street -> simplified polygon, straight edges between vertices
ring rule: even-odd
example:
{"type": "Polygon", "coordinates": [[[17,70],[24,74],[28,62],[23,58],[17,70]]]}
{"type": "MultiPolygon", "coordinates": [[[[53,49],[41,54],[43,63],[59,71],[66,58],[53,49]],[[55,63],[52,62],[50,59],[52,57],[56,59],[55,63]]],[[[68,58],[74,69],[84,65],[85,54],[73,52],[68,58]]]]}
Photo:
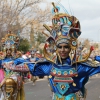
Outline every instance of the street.
{"type": "Polygon", "coordinates": [[[26,100],[51,100],[51,98],[52,98],[50,89],[48,85],[48,81],[44,79],[45,80],[39,80],[35,83],[37,84],[33,86],[31,81],[31,83],[26,83],[25,86],[25,90],[26,100]]]}
{"type": "Polygon", "coordinates": [[[85,100],[100,100],[100,78],[94,78],[90,79],[86,86],[87,90],[88,88],[87,95],[87,99],[85,100]]]}
{"type": "MultiPolygon", "coordinates": [[[[36,81],[36,85],[34,85],[33,87],[32,82],[29,82],[25,83],[24,88],[25,88],[25,92],[26,100],[52,100],[52,95],[51,97],[52,94],[48,85],[48,83],[47,79],[40,79],[42,80],[38,80],[36,81]]],[[[95,78],[91,78],[87,84],[86,85],[87,91],[88,89],[87,94],[87,99],[85,100],[100,100],[100,76],[99,78],[97,77],[95,78]]]]}
{"type": "MultiPolygon", "coordinates": [[[[48,85],[48,81],[46,80],[39,80],[37,81],[35,86],[32,85],[32,81],[31,83],[26,83],[25,86],[26,100],[51,100],[52,98],[51,97],[51,93],[50,89],[48,85]]],[[[93,78],[91,79],[90,79],[86,86],[86,88],[88,89],[87,93],[88,91],[87,99],[85,100],[100,100],[100,78],[93,78]]]]}

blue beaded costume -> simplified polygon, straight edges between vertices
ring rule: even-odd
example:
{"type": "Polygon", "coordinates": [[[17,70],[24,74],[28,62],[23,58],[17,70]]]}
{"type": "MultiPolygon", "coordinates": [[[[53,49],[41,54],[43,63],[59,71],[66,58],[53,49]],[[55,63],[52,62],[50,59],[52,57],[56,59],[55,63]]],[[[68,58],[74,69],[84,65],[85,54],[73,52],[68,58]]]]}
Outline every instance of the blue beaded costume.
{"type": "Polygon", "coordinates": [[[72,100],[79,100],[77,99],[78,93],[80,93],[79,96],[80,94],[79,98],[85,98],[85,93],[86,91],[84,87],[87,82],[89,78],[89,76],[91,76],[95,74],[100,73],[100,69],[99,65],[98,67],[91,67],[91,66],[88,62],[84,63],[78,63],[76,68],[76,65],[74,65],[70,66],[68,60],[71,58],[67,58],[66,61],[67,62],[63,65],[60,65],[52,64],[49,62],[45,62],[39,63],[34,66],[34,64],[28,64],[28,66],[32,75],[36,75],[39,76],[44,75],[48,75],[49,77],[50,86],[51,86],[53,92],[55,93],[54,100],[59,100],[62,98],[61,100],[71,100],[72,99],[70,98],[75,98],[72,100]],[[59,98],[59,99],[56,99],[58,98],[59,98]],[[69,97],[70,99],[68,99],[69,97]]]}
{"type": "MultiPolygon", "coordinates": [[[[44,26],[50,33],[50,35],[45,44],[44,49],[44,55],[47,60],[48,61],[43,62],[39,62],[34,64],[27,64],[30,71],[32,75],[41,76],[45,75],[48,76],[49,76],[49,80],[52,92],[54,92],[54,96],[53,100],[85,100],[86,98],[86,92],[85,85],[88,81],[90,75],[91,76],[95,74],[100,73],[100,64],[96,65],[92,62],[88,60],[88,58],[90,55],[93,49],[92,47],[91,47],[89,52],[83,57],[80,52],[80,55],[77,54],[78,51],[77,50],[78,45],[77,40],[81,33],[80,28],[80,24],[77,18],[68,14],[58,13],[59,9],[59,7],[56,7],[53,2],[52,4],[53,6],[54,7],[52,11],[56,14],[54,16],[52,19],[52,26],[50,27],[44,24],[44,26]],[[57,51],[56,46],[61,43],[66,43],[70,45],[71,49],[71,51],[68,58],[65,59],[63,63],[57,51]],[[48,45],[49,43],[49,47],[48,45]]],[[[45,32],[44,34],[46,34],[45,32]]]]}
{"type": "MultiPolygon", "coordinates": [[[[0,67],[2,67],[4,69],[5,75],[3,80],[1,81],[0,86],[0,87],[2,91],[2,95],[0,99],[3,100],[5,99],[10,100],[25,100],[25,96],[24,92],[23,85],[20,75],[20,74],[13,71],[11,70],[15,69],[17,72],[15,65],[14,67],[15,63],[17,65],[21,63],[23,63],[24,59],[20,58],[17,58],[16,60],[16,54],[15,56],[16,51],[15,53],[17,47],[19,43],[19,37],[17,35],[13,34],[11,32],[7,34],[6,34],[5,38],[2,39],[2,51],[4,55],[0,61],[0,67]],[[7,65],[11,67],[11,69],[6,66],[7,65]],[[15,62],[14,63],[14,64],[11,63],[15,62]]],[[[21,66],[20,64],[19,66],[21,66]]],[[[22,71],[22,68],[21,69],[22,71]]]]}

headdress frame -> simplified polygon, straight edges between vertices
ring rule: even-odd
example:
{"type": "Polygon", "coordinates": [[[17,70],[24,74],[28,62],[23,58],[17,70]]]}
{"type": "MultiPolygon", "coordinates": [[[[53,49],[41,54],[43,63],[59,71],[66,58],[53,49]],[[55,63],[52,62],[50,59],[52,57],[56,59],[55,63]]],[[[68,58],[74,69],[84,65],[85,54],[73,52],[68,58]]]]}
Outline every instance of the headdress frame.
{"type": "Polygon", "coordinates": [[[1,39],[1,45],[2,43],[1,47],[2,51],[5,55],[5,57],[7,52],[5,51],[9,50],[13,51],[12,52],[13,55],[16,51],[18,47],[20,41],[20,37],[13,33],[10,32],[12,31],[9,32],[5,35],[6,36],[1,39]]]}
{"type": "Polygon", "coordinates": [[[59,55],[56,49],[56,45],[58,45],[60,43],[65,42],[69,44],[71,48],[70,56],[72,63],[78,62],[85,61],[87,58],[83,60],[79,61],[76,61],[76,51],[78,44],[77,42],[78,38],[81,34],[80,22],[79,21],[75,16],[71,16],[68,14],[64,13],[60,13],[57,11],[60,11],[56,8],[59,8],[55,6],[54,3],[52,3],[54,8],[53,7],[53,11],[55,11],[55,14],[52,19],[52,26],[48,26],[45,24],[43,25],[47,30],[48,31],[50,32],[50,35],[45,44],[44,49],[44,57],[48,60],[54,63],[56,63],[56,60],[59,55]]]}

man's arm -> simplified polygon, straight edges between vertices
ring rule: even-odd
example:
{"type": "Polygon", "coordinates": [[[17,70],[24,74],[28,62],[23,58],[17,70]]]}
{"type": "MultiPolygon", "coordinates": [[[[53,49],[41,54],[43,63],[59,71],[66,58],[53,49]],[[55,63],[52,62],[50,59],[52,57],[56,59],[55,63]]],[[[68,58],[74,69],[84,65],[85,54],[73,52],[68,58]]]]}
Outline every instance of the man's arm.
{"type": "Polygon", "coordinates": [[[52,64],[50,62],[44,61],[46,62],[39,62],[35,63],[31,62],[27,63],[29,62],[25,62],[21,64],[17,65],[13,64],[15,65],[9,64],[10,63],[4,64],[6,65],[4,66],[10,70],[12,70],[18,72],[29,72],[33,75],[38,76],[44,76],[49,75],[52,67],[52,64]]]}
{"type": "Polygon", "coordinates": [[[52,64],[49,62],[45,61],[45,62],[31,63],[27,64],[31,74],[37,76],[42,76],[49,75],[52,67],[52,64]]]}
{"type": "Polygon", "coordinates": [[[100,63],[96,63],[92,61],[93,62],[90,61],[86,61],[88,62],[82,63],[80,64],[78,68],[78,71],[83,72],[84,75],[89,76],[96,75],[94,74],[100,73],[100,63]]]}

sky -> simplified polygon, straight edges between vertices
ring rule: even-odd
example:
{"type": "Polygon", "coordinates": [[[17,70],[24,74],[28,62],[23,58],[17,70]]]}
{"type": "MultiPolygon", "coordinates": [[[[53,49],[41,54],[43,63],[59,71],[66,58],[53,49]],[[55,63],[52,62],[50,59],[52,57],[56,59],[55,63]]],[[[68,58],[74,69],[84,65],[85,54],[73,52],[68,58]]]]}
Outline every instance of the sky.
{"type": "MultiPolygon", "coordinates": [[[[91,40],[91,41],[100,42],[100,0],[59,0],[58,1],[60,1],[60,2],[68,12],[70,15],[74,15],[80,22],[81,28],[81,33],[82,31],[80,38],[85,38],[91,40]]],[[[47,0],[49,2],[53,2],[57,3],[57,1],[57,0],[47,0]]]]}

